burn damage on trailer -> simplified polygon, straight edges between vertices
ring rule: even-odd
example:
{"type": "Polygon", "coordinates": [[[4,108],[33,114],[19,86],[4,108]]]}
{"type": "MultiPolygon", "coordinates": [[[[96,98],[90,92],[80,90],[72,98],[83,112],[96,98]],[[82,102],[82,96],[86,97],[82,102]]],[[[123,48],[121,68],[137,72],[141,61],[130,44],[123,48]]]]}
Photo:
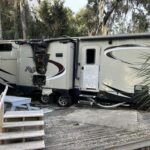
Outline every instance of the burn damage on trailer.
{"type": "Polygon", "coordinates": [[[16,41],[16,44],[22,45],[24,44],[28,44],[32,47],[33,57],[34,63],[35,61],[36,70],[38,74],[39,75],[33,75],[33,85],[41,87],[41,86],[45,85],[46,81],[46,77],[45,74],[47,70],[47,66],[49,59],[49,54],[47,54],[48,43],[45,42],[41,40],[40,41],[38,40],[31,40],[29,41],[16,41]]]}
{"type": "MultiPolygon", "coordinates": [[[[58,103],[58,105],[63,106],[70,106],[77,98],[77,90],[73,87],[75,87],[75,79],[77,75],[78,59],[78,53],[79,45],[78,39],[73,39],[68,37],[66,38],[55,39],[41,40],[34,40],[20,41],[16,41],[16,44],[20,45],[24,45],[26,44],[31,46],[33,55],[33,59],[36,67],[36,72],[37,72],[32,78],[33,85],[37,87],[42,91],[43,90],[48,90],[52,89],[52,91],[53,93],[49,95],[47,94],[42,95],[41,97],[41,101],[44,103],[48,103],[49,101],[49,99],[58,103]],[[71,65],[72,71],[72,72],[70,76],[71,78],[71,87],[66,89],[52,88],[47,87],[48,77],[49,75],[47,71],[47,66],[50,64],[52,64],[58,68],[58,73],[57,73],[50,78],[56,78],[65,72],[69,68],[64,68],[64,67],[61,63],[56,61],[56,60],[51,59],[51,54],[48,54],[48,48],[51,43],[53,43],[57,42],[59,43],[57,44],[66,45],[69,43],[73,44],[72,45],[72,59],[70,59],[72,62],[72,67],[71,65]]],[[[63,54],[61,50],[61,48],[59,53],[56,52],[55,57],[61,59],[61,58],[65,59],[67,58],[63,58],[63,54]]],[[[52,68],[48,69],[51,70],[51,69],[52,68]]],[[[67,79],[68,78],[64,79],[67,80],[67,79]]]]}

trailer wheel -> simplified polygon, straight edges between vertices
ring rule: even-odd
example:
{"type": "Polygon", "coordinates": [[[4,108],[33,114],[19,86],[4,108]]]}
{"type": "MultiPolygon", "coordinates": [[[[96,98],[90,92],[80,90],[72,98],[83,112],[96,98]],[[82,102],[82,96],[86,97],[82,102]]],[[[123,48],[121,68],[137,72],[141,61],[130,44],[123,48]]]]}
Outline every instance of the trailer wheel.
{"type": "Polygon", "coordinates": [[[61,107],[67,107],[71,105],[72,104],[72,100],[70,96],[60,96],[57,100],[57,104],[61,107]]]}
{"type": "Polygon", "coordinates": [[[41,98],[41,102],[44,104],[48,104],[50,101],[50,99],[48,95],[42,95],[41,98]]]}

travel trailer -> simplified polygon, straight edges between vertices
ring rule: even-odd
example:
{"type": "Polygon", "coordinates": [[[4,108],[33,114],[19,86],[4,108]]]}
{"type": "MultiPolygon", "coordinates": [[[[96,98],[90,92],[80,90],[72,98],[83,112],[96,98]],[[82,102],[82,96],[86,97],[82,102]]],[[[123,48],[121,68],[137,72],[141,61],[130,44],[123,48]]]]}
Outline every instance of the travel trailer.
{"type": "Polygon", "coordinates": [[[41,91],[41,102],[47,103],[53,99],[61,106],[69,106],[77,101],[92,104],[94,103],[102,107],[110,107],[127,104],[132,105],[133,103],[133,98],[138,92],[143,90],[146,86],[141,85],[142,77],[137,76],[137,70],[134,68],[140,68],[141,64],[145,62],[143,55],[150,53],[150,34],[128,34],[126,35],[100,36],[92,37],[75,37],[73,38],[69,37],[55,38],[40,40],[29,40],[7,41],[0,41],[0,83],[6,83],[20,90],[27,92],[32,92],[37,90],[37,89],[41,91]],[[110,105],[111,106],[106,106],[105,104],[110,105]]]}

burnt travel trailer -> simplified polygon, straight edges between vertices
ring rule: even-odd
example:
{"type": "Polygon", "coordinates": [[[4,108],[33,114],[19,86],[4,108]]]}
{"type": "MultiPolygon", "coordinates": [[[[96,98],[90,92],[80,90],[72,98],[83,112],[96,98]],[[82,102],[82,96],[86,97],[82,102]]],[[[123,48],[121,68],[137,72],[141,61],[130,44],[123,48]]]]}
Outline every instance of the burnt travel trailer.
{"type": "Polygon", "coordinates": [[[114,107],[125,104],[132,105],[135,95],[146,88],[148,93],[148,87],[141,85],[142,77],[137,76],[137,70],[134,68],[140,68],[145,61],[146,60],[142,57],[150,53],[150,34],[132,34],[130,35],[98,36],[96,37],[78,37],[74,38],[68,37],[47,39],[43,40],[38,40],[0,41],[0,77],[1,83],[8,83],[20,90],[27,89],[26,92],[33,91],[37,89],[41,90],[42,94],[41,98],[42,102],[47,103],[53,99],[61,106],[68,106],[77,101],[85,103],[95,104],[101,107],[114,107]],[[108,106],[104,105],[106,104],[111,104],[108,106]]]}

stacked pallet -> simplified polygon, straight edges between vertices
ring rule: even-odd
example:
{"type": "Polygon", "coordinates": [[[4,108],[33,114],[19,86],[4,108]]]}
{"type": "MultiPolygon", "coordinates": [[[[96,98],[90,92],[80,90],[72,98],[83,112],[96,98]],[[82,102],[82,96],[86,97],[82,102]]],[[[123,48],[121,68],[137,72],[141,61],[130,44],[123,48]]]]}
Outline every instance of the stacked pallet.
{"type": "Polygon", "coordinates": [[[30,111],[7,111],[4,115],[3,110],[3,106],[1,106],[0,111],[0,150],[5,150],[3,149],[10,150],[28,150],[41,149],[45,148],[45,144],[43,139],[44,135],[44,123],[43,116],[44,118],[43,112],[42,110],[30,111]]]}

